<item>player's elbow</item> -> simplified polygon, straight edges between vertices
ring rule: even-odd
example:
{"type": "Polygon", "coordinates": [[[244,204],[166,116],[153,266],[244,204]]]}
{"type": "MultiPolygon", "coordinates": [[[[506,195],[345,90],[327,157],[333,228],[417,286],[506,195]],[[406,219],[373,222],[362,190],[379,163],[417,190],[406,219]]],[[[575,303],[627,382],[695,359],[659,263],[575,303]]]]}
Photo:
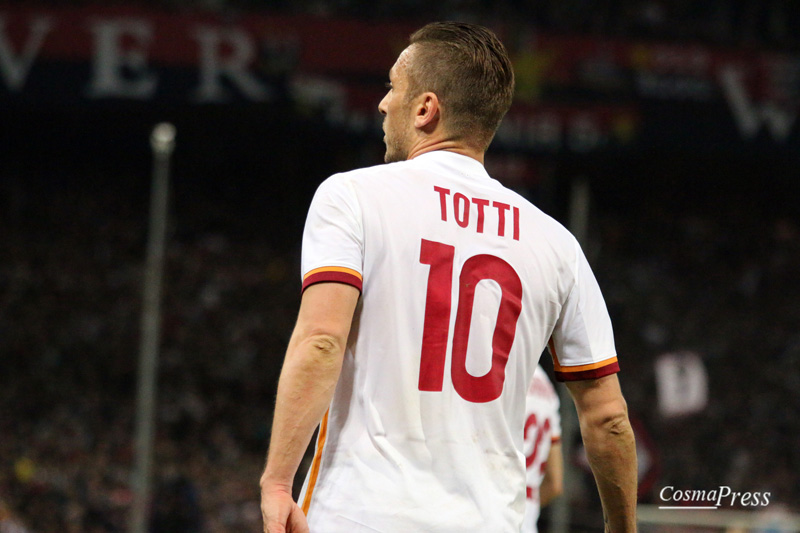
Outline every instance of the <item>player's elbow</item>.
{"type": "Polygon", "coordinates": [[[308,337],[306,343],[308,350],[313,356],[324,359],[332,358],[336,358],[343,355],[346,341],[342,336],[328,333],[318,333],[308,337]]]}
{"type": "Polygon", "coordinates": [[[631,428],[628,415],[627,403],[621,396],[618,400],[599,422],[605,433],[614,436],[620,436],[631,432],[631,428]]]}
{"type": "Polygon", "coordinates": [[[291,344],[286,356],[287,363],[303,368],[309,372],[319,372],[334,371],[341,368],[345,347],[345,341],[335,335],[324,333],[315,333],[298,339],[291,344]]]}
{"type": "Polygon", "coordinates": [[[627,448],[634,445],[634,434],[628,416],[627,409],[623,401],[620,405],[612,409],[608,406],[600,412],[593,413],[585,420],[581,421],[581,430],[587,454],[591,463],[594,458],[601,456],[621,446],[627,448]]]}
{"type": "Polygon", "coordinates": [[[627,405],[623,397],[620,395],[612,401],[606,402],[597,408],[589,412],[585,418],[584,423],[590,429],[601,432],[606,435],[617,436],[628,433],[631,429],[629,419],[627,405]]]}

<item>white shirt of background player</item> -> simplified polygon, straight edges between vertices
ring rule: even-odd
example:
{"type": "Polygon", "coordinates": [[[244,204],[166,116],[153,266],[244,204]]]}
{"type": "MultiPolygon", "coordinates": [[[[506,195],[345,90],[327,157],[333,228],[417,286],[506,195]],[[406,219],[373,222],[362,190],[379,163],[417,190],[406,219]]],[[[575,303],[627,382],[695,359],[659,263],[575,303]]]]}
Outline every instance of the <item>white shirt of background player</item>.
{"type": "Polygon", "coordinates": [[[526,457],[527,478],[526,483],[526,507],[522,533],[537,533],[537,523],[540,513],[540,509],[563,492],[563,460],[560,441],[561,429],[559,408],[560,404],[558,396],[546,373],[542,367],[538,366],[534,374],[526,399],[526,420],[524,428],[524,449],[526,457]]]}

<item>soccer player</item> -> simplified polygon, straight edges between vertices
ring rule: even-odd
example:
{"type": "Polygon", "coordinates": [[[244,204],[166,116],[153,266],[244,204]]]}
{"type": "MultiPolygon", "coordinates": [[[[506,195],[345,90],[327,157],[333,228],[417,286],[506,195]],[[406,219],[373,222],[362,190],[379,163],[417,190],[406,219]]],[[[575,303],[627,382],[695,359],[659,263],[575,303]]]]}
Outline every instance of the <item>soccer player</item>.
{"type": "Polygon", "coordinates": [[[560,404],[558,396],[544,369],[538,365],[528,391],[526,401],[526,416],[524,428],[524,449],[526,460],[527,479],[525,516],[523,522],[522,533],[538,533],[537,523],[541,508],[546,506],[563,491],[563,460],[560,441],[561,435],[560,415],[559,410],[560,404]]]}
{"type": "Polygon", "coordinates": [[[519,532],[525,507],[525,467],[523,437],[526,392],[543,349],[549,343],[557,378],[567,380],[577,408],[586,448],[595,473],[609,532],[635,530],[636,460],[633,435],[616,375],[618,367],[610,321],[599,287],[576,240],[557,222],[489,176],[483,166],[485,152],[511,103],[515,79],[505,48],[492,32],[479,26],[457,23],[432,23],[415,32],[390,71],[388,92],[377,108],[383,113],[387,164],[334,175],[320,185],[309,208],[302,244],[303,289],[300,308],[280,377],[266,467],[261,478],[261,506],[266,532],[352,533],[357,532],[519,532]],[[298,503],[292,500],[292,479],[318,424],[316,452],[298,503]]]}

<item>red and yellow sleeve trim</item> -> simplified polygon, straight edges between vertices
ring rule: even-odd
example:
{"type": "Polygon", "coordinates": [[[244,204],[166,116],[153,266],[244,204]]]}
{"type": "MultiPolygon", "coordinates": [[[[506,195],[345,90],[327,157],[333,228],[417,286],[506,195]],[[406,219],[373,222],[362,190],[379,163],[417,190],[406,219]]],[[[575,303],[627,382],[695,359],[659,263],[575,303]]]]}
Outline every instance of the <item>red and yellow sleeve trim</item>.
{"type": "Polygon", "coordinates": [[[352,285],[360,291],[362,290],[362,276],[358,271],[344,267],[322,267],[310,271],[303,277],[302,292],[310,285],[321,282],[337,282],[352,285]]]}
{"type": "Polygon", "coordinates": [[[561,382],[568,381],[575,381],[600,378],[611,374],[616,373],[620,370],[617,357],[616,356],[594,363],[584,365],[570,366],[563,366],[560,364],[553,340],[549,340],[548,347],[552,357],[554,368],[554,373],[556,380],[561,382]]]}
{"type": "Polygon", "coordinates": [[[564,367],[556,364],[554,357],[554,370],[555,378],[559,381],[574,381],[599,378],[608,375],[619,372],[619,366],[617,357],[614,357],[592,364],[564,367]]]}

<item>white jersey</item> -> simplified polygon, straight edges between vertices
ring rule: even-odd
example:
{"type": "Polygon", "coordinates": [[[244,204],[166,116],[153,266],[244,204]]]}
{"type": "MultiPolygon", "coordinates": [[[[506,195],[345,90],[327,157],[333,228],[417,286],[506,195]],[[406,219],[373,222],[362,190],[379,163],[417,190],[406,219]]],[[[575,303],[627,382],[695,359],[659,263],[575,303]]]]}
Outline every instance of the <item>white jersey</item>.
{"type": "Polygon", "coordinates": [[[407,161],[336,174],[319,186],[309,210],[303,240],[302,264],[303,288],[320,281],[346,282],[362,290],[341,372],[331,405],[321,423],[315,456],[299,501],[313,533],[358,532],[519,532],[525,505],[525,463],[522,432],[526,393],[543,347],[549,343],[560,379],[596,377],[618,371],[610,321],[598,285],[576,240],[558,223],[517,194],[490,178],[478,160],[439,150],[407,161]]]}
{"type": "Polygon", "coordinates": [[[539,366],[535,372],[529,388],[526,400],[526,417],[524,425],[524,449],[527,473],[526,502],[525,516],[523,522],[522,533],[537,533],[537,523],[540,512],[539,488],[545,475],[546,465],[552,443],[560,442],[561,434],[561,428],[559,408],[560,404],[558,395],[544,370],[539,366]]]}

